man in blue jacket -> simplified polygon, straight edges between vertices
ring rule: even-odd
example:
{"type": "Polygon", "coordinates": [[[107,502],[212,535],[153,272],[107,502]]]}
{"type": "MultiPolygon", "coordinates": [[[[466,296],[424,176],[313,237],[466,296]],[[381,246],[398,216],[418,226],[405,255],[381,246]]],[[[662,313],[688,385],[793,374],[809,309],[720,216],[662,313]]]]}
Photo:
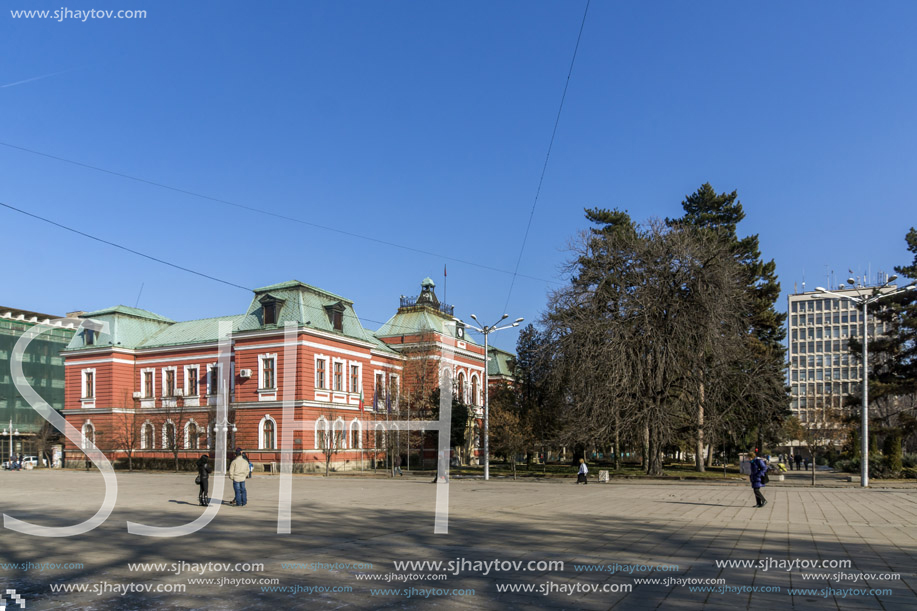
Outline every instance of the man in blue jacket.
{"type": "Polygon", "coordinates": [[[756,450],[750,465],[751,470],[750,475],[750,479],[756,500],[756,507],[762,507],[767,504],[767,500],[763,497],[762,489],[766,484],[762,481],[769,467],[765,461],[760,456],[758,450],[756,450]]]}

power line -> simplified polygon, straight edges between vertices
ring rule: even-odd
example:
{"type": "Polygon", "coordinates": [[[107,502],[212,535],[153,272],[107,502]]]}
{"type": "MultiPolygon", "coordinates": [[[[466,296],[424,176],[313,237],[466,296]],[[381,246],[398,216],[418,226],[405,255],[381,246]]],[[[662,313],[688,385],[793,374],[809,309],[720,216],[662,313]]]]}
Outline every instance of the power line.
{"type": "Polygon", "coordinates": [[[522,259],[534,214],[542,186],[559,123],[577,54],[590,4],[590,0],[587,0],[569,69],[555,121],[546,155],[530,213],[523,240],[513,273],[512,279],[503,311],[507,310],[517,276],[523,276],[517,273],[522,259]]]}
{"type": "Polygon", "coordinates": [[[252,291],[252,289],[200,272],[170,262],[141,252],[113,242],[92,235],[49,219],[18,208],[0,201],[0,206],[4,207],[19,213],[39,220],[65,230],[136,255],[171,267],[189,273],[233,287],[242,289],[248,291],[252,291]]]}
{"type": "MultiPolygon", "coordinates": [[[[221,204],[273,217],[327,231],[396,248],[443,259],[499,273],[518,275],[514,272],[455,257],[448,256],[433,252],[325,225],[277,213],[269,210],[248,205],[195,192],[139,177],[134,176],[20,146],[0,141],[0,145],[13,149],[126,179],[221,204]]],[[[551,284],[557,284],[557,281],[528,275],[517,274],[522,277],[551,284]]]]}
{"type": "MultiPolygon", "coordinates": [[[[253,289],[201,272],[175,264],[160,258],[135,250],[114,242],[95,236],[55,221],[27,211],[0,201],[0,206],[84,237],[119,249],[152,261],[213,281],[254,293],[253,289]]],[[[355,319],[362,325],[362,320],[382,325],[387,323],[350,314],[345,314],[355,319]]],[[[397,327],[412,332],[416,332],[424,330],[417,327],[409,327],[393,324],[392,327],[397,327]]]]}

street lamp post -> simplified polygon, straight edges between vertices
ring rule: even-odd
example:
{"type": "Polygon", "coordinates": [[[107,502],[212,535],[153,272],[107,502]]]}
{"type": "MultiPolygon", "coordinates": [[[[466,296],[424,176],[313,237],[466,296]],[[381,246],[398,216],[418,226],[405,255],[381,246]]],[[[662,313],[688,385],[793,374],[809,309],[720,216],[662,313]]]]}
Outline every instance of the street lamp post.
{"type": "MultiPolygon", "coordinates": [[[[816,287],[817,292],[848,300],[862,307],[863,341],[862,354],[863,369],[861,419],[861,487],[869,487],[869,458],[868,425],[868,310],[868,305],[883,298],[893,296],[911,290],[917,289],[917,283],[913,283],[907,286],[885,293],[880,291],[896,280],[897,276],[893,275],[881,286],[875,288],[871,295],[857,295],[856,297],[834,293],[821,287],[816,287]]],[[[855,280],[851,278],[847,280],[850,285],[855,285],[855,280]]]]}
{"type": "MultiPolygon", "coordinates": [[[[8,466],[10,470],[12,470],[13,458],[13,436],[19,436],[19,432],[17,428],[14,432],[13,426],[12,419],[10,419],[9,424],[9,451],[8,466]]],[[[8,431],[4,430],[1,435],[6,435],[8,431]]]]}
{"type": "Polygon", "coordinates": [[[489,399],[488,376],[488,337],[490,333],[517,326],[525,319],[521,317],[517,319],[511,324],[500,327],[496,326],[508,317],[508,314],[504,314],[501,319],[492,325],[488,326],[481,324],[473,313],[470,317],[481,326],[479,327],[465,323],[466,326],[484,335],[484,374],[483,378],[484,394],[484,456],[485,460],[484,479],[489,481],[489,399]]]}

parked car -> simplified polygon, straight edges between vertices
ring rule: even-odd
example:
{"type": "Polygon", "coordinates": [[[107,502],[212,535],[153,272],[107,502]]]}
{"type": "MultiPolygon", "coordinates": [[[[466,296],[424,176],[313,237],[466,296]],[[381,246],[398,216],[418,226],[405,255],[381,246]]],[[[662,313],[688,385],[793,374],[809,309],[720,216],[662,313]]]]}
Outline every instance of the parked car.
{"type": "MultiPolygon", "coordinates": [[[[32,455],[24,456],[22,462],[22,467],[24,468],[28,465],[32,465],[32,467],[37,467],[39,464],[39,457],[32,455]]],[[[9,460],[7,460],[2,462],[2,469],[9,469],[9,460]]],[[[47,460],[42,460],[43,465],[47,466],[47,460]]]]}

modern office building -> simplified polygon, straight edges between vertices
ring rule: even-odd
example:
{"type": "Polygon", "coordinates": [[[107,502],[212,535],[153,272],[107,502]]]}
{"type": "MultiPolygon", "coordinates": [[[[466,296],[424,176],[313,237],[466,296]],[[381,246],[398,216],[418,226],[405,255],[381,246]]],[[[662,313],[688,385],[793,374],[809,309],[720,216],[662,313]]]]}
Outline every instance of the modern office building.
{"type": "MultiPolygon", "coordinates": [[[[870,340],[884,333],[883,323],[875,321],[871,313],[863,321],[862,310],[854,303],[816,290],[788,295],[788,383],[791,393],[791,410],[804,425],[812,426],[825,420],[827,410],[845,411],[845,399],[851,395],[859,395],[863,377],[862,359],[850,352],[849,343],[850,338],[862,339],[865,330],[870,340]]],[[[829,290],[838,295],[849,295],[853,297],[871,294],[878,286],[857,285],[852,288],[842,286],[829,290]]],[[[880,290],[893,291],[893,285],[880,290]]]]}
{"type": "Polygon", "coordinates": [[[75,325],[70,323],[53,322],[60,317],[17,308],[0,306],[0,430],[0,455],[5,460],[10,454],[10,444],[14,453],[37,454],[36,442],[44,421],[19,392],[13,381],[12,361],[14,348],[24,333],[42,323],[49,326],[31,342],[23,354],[22,367],[25,379],[37,393],[55,409],[60,410],[64,409],[65,373],[64,360],[60,353],[74,337],[75,325]]]}

